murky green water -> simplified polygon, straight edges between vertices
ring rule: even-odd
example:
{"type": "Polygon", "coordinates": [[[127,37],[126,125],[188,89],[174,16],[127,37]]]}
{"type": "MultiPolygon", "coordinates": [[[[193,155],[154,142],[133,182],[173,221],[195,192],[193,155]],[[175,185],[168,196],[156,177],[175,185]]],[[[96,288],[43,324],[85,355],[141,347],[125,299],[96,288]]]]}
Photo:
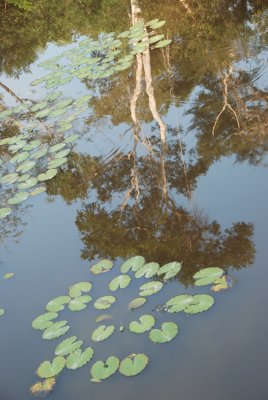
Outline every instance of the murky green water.
{"type": "MultiPolygon", "coordinates": [[[[26,12],[10,7],[0,12],[0,112],[26,98],[40,102],[47,92],[46,88],[30,86],[30,82],[49,72],[36,66],[41,62],[72,48],[88,36],[95,38],[110,32],[120,33],[130,27],[134,18],[163,19],[167,22],[158,32],[173,40],[171,45],[136,57],[131,67],[103,80],[77,79],[62,87],[65,96],[77,97],[89,94],[93,96],[69,133],[78,132],[80,138],[73,147],[66,164],[53,179],[45,182],[46,193],[27,200],[0,223],[1,253],[0,262],[0,307],[6,310],[0,321],[0,400],[27,400],[32,398],[28,388],[38,380],[34,372],[43,360],[52,360],[55,347],[64,337],[52,341],[41,340],[42,332],[31,329],[32,320],[42,313],[47,302],[54,297],[67,294],[69,286],[76,282],[92,280],[92,298],[108,295],[107,284],[119,273],[122,262],[136,254],[162,264],[176,260],[182,263],[182,271],[164,286],[162,291],[150,297],[142,310],[128,311],[127,303],[138,295],[139,287],[145,280],[133,280],[129,287],[116,293],[117,301],[112,310],[117,333],[102,343],[93,344],[90,339],[99,312],[91,306],[77,314],[64,309],[60,319],[66,319],[71,327],[67,335],[76,335],[95,350],[94,362],[115,355],[121,359],[131,353],[146,353],[149,358],[148,367],[138,377],[126,378],[118,373],[100,384],[90,382],[91,362],[77,371],[64,370],[57,379],[55,388],[48,398],[52,400],[91,399],[161,399],[165,396],[176,399],[241,400],[266,400],[268,396],[266,371],[268,322],[266,317],[267,291],[267,199],[268,195],[267,160],[267,76],[267,29],[268,3],[264,1],[166,1],[162,4],[156,1],[131,2],[126,0],[100,1],[41,1],[31,12],[26,12]],[[193,284],[193,274],[204,267],[221,267],[231,276],[232,288],[213,295],[215,304],[209,311],[195,315],[169,314],[155,309],[177,293],[201,293],[193,284]],[[171,343],[155,345],[145,335],[130,334],[127,328],[129,322],[145,313],[155,315],[158,327],[167,320],[176,322],[180,328],[178,336],[171,343]],[[94,276],[90,272],[90,266],[102,258],[114,260],[112,272],[94,276]],[[8,271],[16,274],[9,280],[1,279],[8,271]],[[134,5],[142,9],[137,18],[134,5]]],[[[20,132],[20,126],[0,121],[0,138],[10,137],[20,132]]],[[[8,193],[3,185],[1,189],[1,208],[8,193]]],[[[200,291],[211,294],[208,286],[200,291]]],[[[1,159],[8,154],[1,148],[1,159]]]]}

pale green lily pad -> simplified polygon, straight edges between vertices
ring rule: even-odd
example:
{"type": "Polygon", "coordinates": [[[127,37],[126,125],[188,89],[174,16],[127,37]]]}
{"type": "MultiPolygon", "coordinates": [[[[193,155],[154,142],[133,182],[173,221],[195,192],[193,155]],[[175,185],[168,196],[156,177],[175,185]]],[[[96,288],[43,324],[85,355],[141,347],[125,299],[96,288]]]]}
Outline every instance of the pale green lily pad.
{"type": "Polygon", "coordinates": [[[39,187],[29,193],[31,196],[35,196],[40,194],[46,191],[46,187],[42,186],[40,187],[39,187]]]}
{"type": "Polygon", "coordinates": [[[164,275],[163,279],[166,280],[175,277],[180,271],[182,267],[180,262],[172,262],[167,264],[166,264],[159,269],[157,273],[157,275],[161,275],[164,274],[164,275]]]}
{"type": "Polygon", "coordinates": [[[126,273],[130,271],[131,270],[135,272],[145,264],[145,260],[144,257],[140,256],[137,256],[133,257],[124,262],[121,267],[121,271],[122,273],[126,273]]]}
{"type": "Polygon", "coordinates": [[[28,181],[23,182],[18,185],[18,189],[23,190],[31,188],[37,184],[38,182],[39,181],[35,178],[31,178],[27,180],[28,181]]]}
{"type": "Polygon", "coordinates": [[[56,318],[57,318],[58,314],[54,312],[49,312],[39,316],[33,320],[32,325],[33,328],[39,330],[43,330],[53,325],[53,324],[52,320],[56,318]]]}
{"type": "Polygon", "coordinates": [[[93,265],[90,269],[91,272],[96,275],[99,274],[109,271],[113,266],[113,262],[109,260],[104,259],[104,260],[99,261],[98,263],[93,265]]]}
{"type": "Polygon", "coordinates": [[[48,104],[47,101],[43,101],[43,102],[38,103],[31,107],[30,109],[33,113],[34,112],[40,111],[47,107],[48,104]]]}
{"type": "Polygon", "coordinates": [[[106,379],[114,374],[118,369],[120,362],[118,358],[114,356],[110,356],[106,361],[98,361],[92,366],[91,370],[91,374],[92,378],[96,381],[100,381],[106,379]]]}
{"type": "Polygon", "coordinates": [[[60,159],[65,157],[69,154],[71,150],[69,149],[64,149],[56,153],[54,157],[56,158],[54,159],[60,159]]]}
{"type": "Polygon", "coordinates": [[[55,339],[65,334],[70,328],[67,324],[67,321],[60,321],[55,323],[49,327],[45,329],[42,335],[42,338],[46,340],[50,340],[55,339]]]}
{"type": "Polygon", "coordinates": [[[159,264],[154,262],[150,262],[152,263],[147,263],[142,266],[135,274],[135,278],[142,278],[140,277],[150,278],[155,275],[156,275],[159,268],[159,264]]]}
{"type": "Polygon", "coordinates": [[[72,299],[68,296],[60,296],[51,300],[46,306],[47,311],[56,312],[60,311],[64,309],[64,304],[68,304],[71,300],[72,299]]]}
{"type": "Polygon", "coordinates": [[[63,141],[66,143],[70,143],[76,141],[79,137],[79,135],[75,134],[74,134],[70,136],[63,141]]]}
{"type": "Polygon", "coordinates": [[[4,315],[5,314],[5,310],[2,308],[0,308],[0,317],[4,315]]]}
{"type": "Polygon", "coordinates": [[[140,285],[140,291],[139,295],[142,296],[149,296],[156,293],[162,289],[163,285],[163,283],[158,281],[154,281],[142,285],[141,287],[140,285]]]}
{"type": "Polygon", "coordinates": [[[129,302],[131,303],[128,304],[128,308],[131,310],[135,309],[140,307],[146,303],[147,299],[142,297],[137,297],[139,298],[135,298],[129,302]]]}
{"type": "Polygon", "coordinates": [[[167,22],[163,20],[161,21],[154,22],[149,24],[151,25],[149,25],[151,29],[156,29],[161,27],[167,22]]]}
{"type": "Polygon", "coordinates": [[[212,296],[204,294],[202,294],[193,296],[194,298],[194,303],[188,306],[184,311],[185,313],[190,314],[194,314],[206,311],[213,306],[214,302],[214,300],[212,296]]]}
{"type": "Polygon", "coordinates": [[[3,279],[11,279],[14,275],[14,273],[10,272],[12,273],[6,273],[3,277],[3,279]]]}
{"type": "Polygon", "coordinates": [[[99,327],[94,330],[91,337],[94,342],[98,342],[102,341],[106,339],[112,335],[115,329],[115,326],[113,325],[105,326],[107,325],[100,325],[99,327]]]}
{"type": "Polygon", "coordinates": [[[38,180],[40,181],[44,181],[49,180],[56,176],[57,172],[57,169],[53,169],[54,168],[50,169],[47,169],[49,170],[45,173],[39,174],[37,177],[38,180]]]}
{"type": "Polygon", "coordinates": [[[29,193],[27,192],[20,192],[18,193],[13,197],[6,202],[11,205],[15,205],[20,203],[24,201],[29,197],[29,193]]]}
{"type": "Polygon", "coordinates": [[[19,165],[16,169],[17,172],[21,172],[23,173],[27,172],[33,168],[35,167],[36,163],[35,161],[29,161],[25,162],[19,165]]]}
{"type": "Polygon", "coordinates": [[[9,215],[12,211],[12,209],[7,207],[2,207],[4,208],[0,208],[0,219],[2,219],[9,215]]]}
{"type": "Polygon", "coordinates": [[[195,281],[195,285],[198,286],[203,286],[208,285],[212,283],[217,279],[221,277],[224,273],[224,270],[220,268],[216,267],[210,267],[201,270],[196,273],[193,277],[195,281]]]}
{"type": "Polygon", "coordinates": [[[58,168],[59,167],[67,163],[68,159],[65,157],[63,158],[55,159],[49,162],[48,167],[50,169],[58,168]]]}
{"type": "Polygon", "coordinates": [[[69,296],[72,297],[77,297],[81,296],[82,292],[90,292],[90,291],[92,288],[92,283],[90,282],[80,282],[73,285],[69,288],[69,296]]]}
{"type": "Polygon", "coordinates": [[[73,352],[77,350],[82,346],[83,342],[82,340],[77,341],[77,337],[76,336],[72,336],[64,340],[56,347],[55,351],[55,355],[60,356],[66,356],[73,352]]]}
{"type": "Polygon", "coordinates": [[[123,289],[129,286],[131,280],[130,276],[126,275],[120,275],[116,277],[109,283],[109,288],[111,291],[115,291],[119,289],[119,288],[123,289]]]}
{"type": "Polygon", "coordinates": [[[178,333],[178,325],[172,322],[166,322],[162,324],[161,329],[152,329],[149,335],[150,340],[154,342],[155,343],[165,343],[170,341],[174,338],[175,338],[178,333]]]}
{"type": "Polygon", "coordinates": [[[99,310],[106,309],[110,308],[112,304],[116,301],[116,298],[113,296],[103,296],[96,300],[94,304],[94,307],[99,310]]]}
{"type": "Polygon", "coordinates": [[[151,315],[142,315],[139,319],[138,321],[134,321],[130,322],[129,326],[129,330],[134,333],[143,333],[147,331],[151,330],[155,323],[155,318],[151,315]]]}
{"type": "Polygon", "coordinates": [[[121,361],[119,369],[120,373],[126,376],[131,377],[129,376],[134,376],[140,373],[144,370],[148,363],[148,357],[144,354],[131,354],[121,361]]]}
{"type": "Polygon", "coordinates": [[[28,174],[23,174],[25,175],[20,176],[17,181],[20,182],[24,182],[28,180],[28,179],[32,177],[28,174]]]}
{"type": "Polygon", "coordinates": [[[31,151],[31,150],[35,149],[41,145],[41,141],[39,140],[32,140],[23,147],[23,150],[27,151],[31,151]]]}
{"type": "Polygon", "coordinates": [[[92,299],[92,297],[90,296],[85,295],[85,296],[76,297],[71,300],[68,305],[68,308],[72,311],[78,311],[82,310],[86,308],[86,304],[90,302],[92,299]]]}
{"type": "Polygon", "coordinates": [[[41,118],[39,119],[47,117],[51,112],[51,109],[49,108],[45,108],[47,109],[44,109],[36,113],[35,116],[37,118],[41,118]]]}
{"type": "Polygon", "coordinates": [[[171,40],[165,39],[167,40],[163,40],[157,43],[159,44],[155,45],[155,48],[160,48],[164,47],[168,45],[173,41],[171,40]]]}
{"type": "Polygon", "coordinates": [[[82,367],[89,362],[92,358],[94,354],[94,352],[93,348],[89,347],[83,351],[83,353],[81,349],[76,350],[70,354],[68,356],[66,362],[66,367],[71,370],[75,370],[82,367]]]}
{"type": "Polygon", "coordinates": [[[24,161],[30,156],[29,152],[25,151],[26,152],[22,152],[16,155],[10,159],[10,162],[13,163],[18,163],[24,161]]]}
{"type": "Polygon", "coordinates": [[[53,377],[57,375],[62,371],[65,366],[66,362],[65,358],[60,356],[58,356],[53,359],[52,363],[49,361],[45,361],[41,363],[37,370],[37,375],[42,378],[49,378],[53,377]]]}
{"type": "Polygon", "coordinates": [[[45,148],[43,149],[42,149],[32,154],[32,158],[35,159],[39,159],[43,157],[47,154],[48,150],[45,148]]]}
{"type": "Polygon", "coordinates": [[[17,181],[19,176],[18,175],[17,173],[11,173],[13,174],[8,174],[4,176],[0,179],[0,183],[3,184],[11,184],[17,181]]]}
{"type": "Polygon", "coordinates": [[[194,303],[195,301],[194,296],[188,295],[179,295],[174,297],[173,297],[169,300],[166,302],[165,306],[167,307],[167,311],[170,313],[177,313],[185,310],[189,305],[194,303]]]}
{"type": "Polygon", "coordinates": [[[57,109],[51,112],[49,115],[51,118],[54,118],[64,114],[65,112],[66,114],[67,108],[60,108],[58,109],[57,109]]]}
{"type": "Polygon", "coordinates": [[[58,109],[65,108],[70,105],[73,101],[73,99],[71,98],[67,98],[60,101],[60,102],[56,104],[56,108],[58,109]]]}
{"type": "Polygon", "coordinates": [[[62,149],[66,146],[66,142],[62,142],[57,144],[56,144],[50,147],[49,151],[51,152],[49,153],[53,153],[58,151],[62,149]]]}
{"type": "Polygon", "coordinates": [[[96,323],[103,322],[103,321],[112,320],[114,318],[112,314],[101,314],[103,315],[99,315],[96,319],[96,323]]]}

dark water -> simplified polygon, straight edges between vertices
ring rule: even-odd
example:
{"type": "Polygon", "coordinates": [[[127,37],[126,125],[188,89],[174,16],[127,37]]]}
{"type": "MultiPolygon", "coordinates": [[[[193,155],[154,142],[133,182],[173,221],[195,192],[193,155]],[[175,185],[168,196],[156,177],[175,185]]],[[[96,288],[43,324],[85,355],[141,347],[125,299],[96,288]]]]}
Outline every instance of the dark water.
{"type": "MultiPolygon", "coordinates": [[[[43,311],[50,298],[67,294],[69,286],[76,282],[91,280],[94,287],[91,295],[95,298],[108,294],[107,283],[119,273],[120,264],[129,257],[140,254],[148,260],[162,264],[175,260],[183,262],[182,272],[158,294],[151,297],[142,311],[127,312],[127,302],[137,295],[142,279],[118,294],[113,323],[118,327],[147,312],[156,315],[158,324],[171,319],[180,325],[180,334],[168,344],[153,345],[145,334],[141,336],[118,331],[106,341],[95,345],[95,361],[113,355],[122,358],[131,353],[146,353],[149,357],[149,365],[143,373],[134,378],[125,378],[118,374],[98,385],[90,382],[90,364],[77,371],[64,370],[59,377],[55,389],[50,396],[51,400],[92,399],[162,399],[165,395],[172,399],[245,400],[264,400],[268,398],[267,375],[268,294],[267,289],[267,202],[268,192],[267,169],[267,115],[268,39],[267,35],[268,5],[265,1],[188,2],[166,1],[162,3],[144,0],[139,3],[145,20],[160,18],[168,21],[161,31],[174,42],[167,49],[152,51],[150,66],[153,88],[148,98],[143,75],[136,108],[139,124],[133,124],[130,105],[137,87],[135,62],[130,69],[100,83],[84,80],[67,85],[63,91],[67,95],[95,92],[89,108],[74,128],[81,133],[81,138],[70,155],[68,163],[57,176],[46,184],[46,193],[25,202],[12,217],[1,221],[1,253],[0,276],[8,272],[15,272],[13,279],[0,281],[0,306],[7,312],[0,320],[0,400],[27,400],[32,398],[28,389],[37,380],[34,372],[43,360],[52,359],[55,347],[61,340],[43,341],[40,332],[32,330],[31,321],[43,311]],[[192,276],[198,269],[217,265],[229,272],[234,282],[233,287],[224,292],[213,294],[216,303],[209,311],[191,316],[152,311],[174,294],[199,292],[192,285],[192,276]],[[112,272],[93,277],[88,268],[99,258],[109,258],[115,262],[112,272]],[[156,102],[156,107],[150,110],[149,100],[156,102]]],[[[10,7],[0,14],[0,82],[21,98],[42,99],[45,89],[32,89],[29,82],[42,75],[38,63],[71,47],[72,43],[88,35],[95,37],[102,32],[121,32],[129,26],[130,2],[122,0],[92,2],[43,1],[29,13],[10,7]]],[[[67,319],[71,327],[69,333],[84,339],[84,346],[91,345],[90,336],[98,313],[92,306],[78,313],[63,311],[60,319],[67,319]]],[[[15,104],[14,96],[0,85],[3,106],[15,104]]],[[[11,136],[6,126],[0,126],[1,137],[11,136]]]]}

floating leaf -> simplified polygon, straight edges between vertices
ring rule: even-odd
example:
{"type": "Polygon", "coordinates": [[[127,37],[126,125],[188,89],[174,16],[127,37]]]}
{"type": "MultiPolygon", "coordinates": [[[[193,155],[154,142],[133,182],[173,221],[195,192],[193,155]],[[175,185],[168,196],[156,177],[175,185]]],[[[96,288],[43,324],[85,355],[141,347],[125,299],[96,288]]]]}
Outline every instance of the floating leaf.
{"type": "Polygon", "coordinates": [[[24,201],[29,197],[29,193],[25,192],[20,192],[18,193],[13,197],[6,202],[11,205],[15,205],[20,203],[24,201]]]}
{"type": "Polygon", "coordinates": [[[212,283],[217,279],[221,277],[224,273],[224,270],[220,268],[216,267],[211,267],[200,270],[196,273],[193,277],[195,281],[195,285],[198,286],[204,286],[212,283]]]}
{"type": "Polygon", "coordinates": [[[37,370],[37,375],[42,378],[50,378],[55,376],[59,374],[63,369],[65,365],[66,361],[64,357],[58,356],[53,359],[52,363],[49,361],[45,361],[41,363],[37,370]]]}
{"type": "Polygon", "coordinates": [[[135,272],[145,264],[145,260],[144,257],[140,256],[137,256],[133,257],[124,262],[121,267],[121,271],[122,273],[126,273],[130,271],[131,270],[135,272]]]}
{"type": "Polygon", "coordinates": [[[114,356],[110,356],[106,361],[98,361],[92,366],[91,371],[91,375],[94,380],[100,381],[106,379],[114,374],[117,370],[120,362],[118,358],[114,356]]]}
{"type": "Polygon", "coordinates": [[[3,277],[3,279],[9,279],[13,277],[14,275],[14,273],[6,273],[3,277]]]}
{"type": "Polygon", "coordinates": [[[29,193],[31,196],[39,195],[40,194],[46,191],[46,187],[42,186],[44,187],[39,187],[29,193]]]}
{"type": "Polygon", "coordinates": [[[147,263],[142,266],[135,274],[135,278],[142,278],[140,277],[150,278],[156,274],[159,268],[159,264],[154,262],[150,262],[152,263],[147,263]]]}
{"type": "Polygon", "coordinates": [[[50,114],[51,110],[50,108],[47,108],[43,110],[36,113],[35,116],[37,118],[44,118],[48,116],[50,114]]]}
{"type": "Polygon", "coordinates": [[[131,377],[129,376],[134,376],[140,373],[144,370],[148,363],[148,357],[144,354],[131,354],[121,361],[119,369],[120,373],[126,376],[131,377]]]}
{"type": "Polygon", "coordinates": [[[116,301],[116,298],[113,296],[104,296],[102,297],[101,297],[95,301],[94,306],[95,308],[100,310],[102,309],[106,309],[110,308],[112,304],[116,301]]]}
{"type": "Polygon", "coordinates": [[[146,303],[147,299],[142,297],[137,297],[139,298],[135,298],[129,302],[131,303],[128,304],[128,308],[131,310],[135,309],[140,307],[146,303]]]}
{"type": "Polygon", "coordinates": [[[151,282],[144,284],[140,287],[140,291],[139,295],[142,296],[149,296],[156,293],[162,289],[163,285],[163,283],[158,281],[154,281],[152,282],[151,282]]]}
{"type": "Polygon", "coordinates": [[[5,208],[0,208],[0,219],[2,219],[9,215],[12,211],[12,209],[7,207],[3,207],[5,208]]]}
{"type": "Polygon", "coordinates": [[[17,181],[20,182],[24,182],[30,178],[30,175],[28,174],[23,174],[25,175],[20,176],[17,181]]]}
{"type": "Polygon", "coordinates": [[[171,313],[175,313],[183,311],[191,304],[195,302],[194,297],[190,295],[180,295],[173,297],[168,301],[166,302],[165,306],[167,307],[167,311],[171,313]]]}
{"type": "Polygon", "coordinates": [[[31,386],[30,390],[31,394],[37,397],[43,398],[48,396],[53,390],[56,383],[56,381],[54,377],[46,379],[44,381],[40,381],[31,386]]]}
{"type": "Polygon", "coordinates": [[[58,159],[64,158],[65,157],[69,154],[71,150],[69,149],[64,149],[55,154],[55,158],[58,159]]]}
{"type": "Polygon", "coordinates": [[[81,297],[76,297],[69,302],[68,306],[71,311],[78,311],[82,310],[86,308],[86,304],[90,302],[92,299],[92,297],[90,296],[79,296],[81,297]]]}
{"type": "Polygon", "coordinates": [[[165,343],[171,341],[178,333],[178,325],[172,322],[166,322],[161,325],[161,329],[154,329],[150,332],[149,336],[150,340],[154,342],[155,343],[165,343]]]}
{"type": "Polygon", "coordinates": [[[38,151],[33,154],[32,153],[32,158],[35,159],[39,159],[45,156],[46,155],[48,150],[45,148],[43,149],[38,151]]]}
{"type": "Polygon", "coordinates": [[[31,141],[23,147],[23,150],[29,151],[34,149],[40,146],[41,145],[41,141],[39,140],[33,140],[31,141]]]}
{"type": "Polygon", "coordinates": [[[158,21],[151,23],[149,24],[151,25],[149,25],[151,29],[156,29],[163,26],[166,22],[167,21],[161,20],[163,21],[158,21]]]}
{"type": "Polygon", "coordinates": [[[155,48],[160,48],[164,47],[168,45],[173,41],[171,40],[170,40],[166,39],[168,40],[163,40],[157,43],[159,44],[155,45],[155,48]]]}
{"type": "Polygon", "coordinates": [[[17,181],[18,177],[18,174],[16,173],[11,173],[13,174],[8,174],[4,176],[0,179],[0,183],[3,184],[11,184],[17,181]]]}
{"type": "Polygon", "coordinates": [[[15,163],[25,161],[29,156],[30,155],[29,152],[25,151],[27,152],[22,152],[11,158],[10,161],[11,163],[15,163]]]}
{"type": "Polygon", "coordinates": [[[76,134],[74,134],[70,136],[64,140],[65,143],[69,143],[73,142],[79,138],[80,137],[76,134]]]}
{"type": "Polygon", "coordinates": [[[212,296],[204,294],[202,294],[193,296],[194,298],[194,303],[188,306],[184,311],[188,314],[194,314],[205,311],[212,307],[214,303],[214,300],[212,296]]]}
{"type": "Polygon", "coordinates": [[[120,275],[116,277],[109,283],[109,288],[111,291],[115,291],[119,289],[119,288],[123,289],[127,287],[130,283],[131,282],[131,278],[127,275],[120,275]]]}
{"type": "Polygon", "coordinates": [[[91,337],[94,342],[98,342],[102,341],[106,339],[112,335],[115,329],[115,326],[113,325],[105,326],[107,325],[100,325],[99,327],[94,330],[91,337]]]}
{"type": "Polygon", "coordinates": [[[33,168],[36,164],[36,162],[34,161],[27,161],[27,162],[20,164],[16,169],[17,172],[21,172],[23,173],[27,172],[33,168]]]}
{"type": "Polygon", "coordinates": [[[165,274],[163,278],[165,280],[172,278],[178,274],[182,268],[181,263],[177,262],[173,262],[166,264],[159,269],[157,273],[157,275],[160,275],[165,274]]]}
{"type": "Polygon", "coordinates": [[[73,285],[69,288],[69,296],[72,297],[77,297],[81,296],[82,292],[90,292],[91,288],[92,290],[92,286],[91,282],[80,282],[73,285]]]}
{"type": "Polygon", "coordinates": [[[49,180],[56,176],[57,172],[57,169],[50,169],[45,173],[39,174],[37,177],[38,180],[40,181],[44,181],[49,180]]]}
{"type": "Polygon", "coordinates": [[[60,356],[64,356],[68,355],[74,351],[78,350],[81,346],[82,346],[83,342],[82,340],[77,341],[77,337],[76,336],[72,336],[64,340],[56,347],[55,351],[55,355],[60,356]]]}
{"type": "Polygon", "coordinates": [[[84,366],[86,364],[91,360],[94,354],[94,352],[93,348],[89,347],[83,351],[83,353],[81,349],[76,350],[70,354],[68,356],[66,362],[66,367],[69,369],[74,370],[84,366]]]}
{"type": "Polygon", "coordinates": [[[33,328],[39,330],[43,330],[53,325],[53,324],[52,320],[56,318],[57,318],[58,314],[54,312],[49,312],[39,316],[35,319],[33,320],[32,325],[33,328]]]}
{"type": "Polygon", "coordinates": [[[50,153],[56,152],[60,150],[66,146],[66,143],[65,142],[61,142],[61,143],[56,144],[50,147],[49,152],[50,150],[50,153]]]}
{"type": "Polygon", "coordinates": [[[28,189],[34,186],[38,183],[38,180],[35,178],[31,178],[27,180],[28,181],[23,182],[18,185],[18,189],[28,189]]]}
{"type": "Polygon", "coordinates": [[[56,339],[66,333],[70,328],[67,324],[67,321],[59,321],[50,326],[51,327],[46,328],[42,335],[42,338],[46,340],[56,339]]]}
{"type": "Polygon", "coordinates": [[[33,106],[32,106],[30,110],[33,112],[36,112],[42,110],[47,107],[48,104],[47,101],[42,101],[44,102],[37,103],[33,106]]]}
{"type": "Polygon", "coordinates": [[[104,260],[99,261],[98,263],[93,265],[90,269],[91,272],[96,275],[99,274],[109,271],[112,267],[113,266],[113,262],[109,260],[104,259],[104,260]]]}
{"type": "Polygon", "coordinates": [[[143,333],[150,330],[154,325],[155,323],[155,318],[151,315],[142,315],[139,319],[138,321],[134,321],[130,322],[129,326],[129,330],[132,332],[137,333],[143,333]]]}
{"type": "Polygon", "coordinates": [[[5,310],[1,308],[0,309],[0,317],[4,315],[5,314],[5,310]]]}
{"type": "Polygon", "coordinates": [[[49,162],[48,167],[48,168],[52,169],[57,168],[65,164],[66,162],[67,164],[68,159],[66,158],[60,158],[58,159],[54,159],[53,161],[49,162]]]}
{"type": "Polygon", "coordinates": [[[103,315],[99,315],[96,319],[96,321],[97,323],[102,322],[108,320],[110,320],[114,318],[112,314],[101,314],[103,315]]]}
{"type": "Polygon", "coordinates": [[[64,304],[70,303],[71,299],[69,296],[60,296],[51,300],[46,306],[47,311],[56,312],[60,311],[64,309],[64,304]]]}
{"type": "Polygon", "coordinates": [[[227,290],[229,286],[228,283],[226,276],[224,276],[220,278],[215,280],[214,282],[214,286],[212,286],[210,290],[214,292],[221,292],[219,291],[227,290]]]}

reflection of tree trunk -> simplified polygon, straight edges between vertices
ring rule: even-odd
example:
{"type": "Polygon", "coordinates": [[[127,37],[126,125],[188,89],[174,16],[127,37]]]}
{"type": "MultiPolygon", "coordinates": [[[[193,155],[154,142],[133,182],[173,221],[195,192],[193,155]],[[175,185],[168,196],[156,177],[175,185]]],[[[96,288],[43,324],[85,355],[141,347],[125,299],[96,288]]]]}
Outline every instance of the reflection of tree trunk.
{"type": "Polygon", "coordinates": [[[18,101],[21,103],[23,103],[23,100],[16,95],[13,91],[4,84],[0,82],[0,87],[1,87],[12,96],[18,101]]]}

